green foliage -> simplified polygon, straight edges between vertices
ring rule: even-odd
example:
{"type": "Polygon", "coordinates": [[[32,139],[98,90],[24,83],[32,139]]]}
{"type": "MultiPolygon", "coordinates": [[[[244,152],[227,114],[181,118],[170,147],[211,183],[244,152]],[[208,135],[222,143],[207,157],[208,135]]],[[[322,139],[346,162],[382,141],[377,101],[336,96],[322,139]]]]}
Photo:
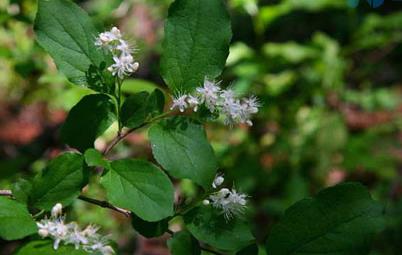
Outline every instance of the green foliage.
{"type": "Polygon", "coordinates": [[[47,167],[34,179],[32,190],[29,201],[34,207],[42,209],[49,210],[57,203],[60,203],[66,206],[72,203],[79,195],[82,189],[88,182],[88,171],[85,165],[83,156],[76,153],[64,153],[49,162],[47,167]]]}
{"type": "Polygon", "coordinates": [[[333,253],[345,255],[352,254],[367,254],[372,240],[373,235],[381,230],[383,226],[383,207],[372,199],[366,188],[360,184],[350,183],[345,183],[324,190],[319,193],[313,198],[300,201],[288,209],[279,223],[273,227],[268,239],[266,246],[268,254],[278,255],[293,254],[313,254],[322,253],[329,254],[333,253]]]}
{"type": "Polygon", "coordinates": [[[57,249],[58,250],[53,249],[53,244],[51,241],[47,240],[39,240],[37,241],[32,241],[21,247],[15,254],[16,255],[31,255],[35,254],[48,255],[84,255],[88,254],[88,253],[82,250],[77,250],[72,246],[62,246],[57,249]]]}
{"type": "Polygon", "coordinates": [[[184,220],[187,227],[191,234],[199,240],[219,249],[227,251],[237,251],[247,246],[253,242],[254,238],[247,223],[238,218],[227,220],[215,209],[209,206],[210,207],[198,207],[189,212],[184,216],[184,220]]]}
{"type": "Polygon", "coordinates": [[[94,44],[97,32],[92,22],[87,13],[69,0],[54,0],[50,1],[44,0],[38,0],[38,11],[35,22],[35,32],[39,43],[54,59],[58,67],[67,77],[71,82],[83,86],[85,86],[100,92],[111,92],[109,83],[105,83],[106,76],[103,72],[106,62],[106,58],[102,51],[98,50],[94,44]]]}
{"type": "Polygon", "coordinates": [[[112,162],[109,170],[102,179],[102,185],[106,188],[108,199],[115,205],[129,209],[139,217],[146,221],[158,221],[173,215],[173,197],[174,193],[173,186],[167,175],[154,165],[146,161],[140,160],[123,159],[112,162]]]}
{"type": "Polygon", "coordinates": [[[108,161],[103,158],[103,156],[98,150],[94,149],[90,149],[86,150],[84,155],[86,164],[90,167],[102,167],[106,168],[110,167],[110,165],[108,161]]]}
{"type": "Polygon", "coordinates": [[[129,128],[136,128],[140,126],[146,122],[148,118],[155,116],[159,114],[163,113],[164,104],[165,104],[163,92],[156,88],[151,94],[144,92],[137,93],[130,96],[124,101],[121,112],[121,120],[123,125],[129,128]]]}
{"type": "Polygon", "coordinates": [[[170,118],[153,125],[149,131],[149,136],[154,157],[171,175],[177,178],[187,178],[202,186],[205,189],[209,189],[217,170],[217,162],[212,148],[208,142],[204,129],[199,123],[184,117],[178,117],[176,118],[170,118]]]}
{"type": "Polygon", "coordinates": [[[71,110],[61,130],[61,139],[67,144],[82,151],[83,151],[94,146],[95,139],[104,133],[112,124],[116,119],[115,106],[112,100],[109,96],[102,94],[87,95],[76,105],[71,110]]]}
{"type": "Polygon", "coordinates": [[[163,44],[163,54],[161,62],[161,73],[168,86],[175,92],[190,92],[195,88],[203,83],[205,76],[212,79],[220,75],[224,67],[226,59],[228,55],[229,44],[231,39],[231,26],[229,17],[222,0],[178,0],[173,3],[169,9],[169,13],[165,27],[165,36],[163,44]]]}
{"type": "Polygon", "coordinates": [[[194,255],[199,255],[201,254],[201,250],[197,241],[189,232],[185,231],[181,231],[179,232],[174,234],[172,238],[167,242],[170,251],[172,255],[185,255],[189,254],[194,255]]]}
{"type": "Polygon", "coordinates": [[[35,223],[28,211],[25,205],[13,200],[4,197],[0,197],[0,238],[7,240],[15,240],[20,239],[33,234],[38,230],[35,223]]]}
{"type": "Polygon", "coordinates": [[[137,217],[134,213],[132,216],[132,224],[133,228],[143,236],[149,238],[158,237],[164,234],[168,229],[168,224],[169,218],[164,219],[156,222],[150,222],[143,220],[139,217],[137,217]]]}

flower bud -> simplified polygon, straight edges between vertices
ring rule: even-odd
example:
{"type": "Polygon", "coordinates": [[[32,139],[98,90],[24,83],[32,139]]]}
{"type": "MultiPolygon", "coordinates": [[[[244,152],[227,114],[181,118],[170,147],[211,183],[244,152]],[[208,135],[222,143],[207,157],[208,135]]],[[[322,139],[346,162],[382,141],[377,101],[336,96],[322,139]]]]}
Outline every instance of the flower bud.
{"type": "Polygon", "coordinates": [[[61,203],[58,203],[52,208],[51,212],[51,216],[53,217],[57,217],[62,214],[62,205],[61,203]]]}

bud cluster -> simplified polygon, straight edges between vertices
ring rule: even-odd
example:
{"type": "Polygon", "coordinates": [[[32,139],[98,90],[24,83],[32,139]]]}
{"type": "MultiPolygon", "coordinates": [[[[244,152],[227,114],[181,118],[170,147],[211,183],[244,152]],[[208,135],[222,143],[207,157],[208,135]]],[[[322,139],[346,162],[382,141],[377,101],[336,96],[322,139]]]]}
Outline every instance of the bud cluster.
{"type": "Polygon", "coordinates": [[[170,109],[172,110],[176,108],[181,112],[184,112],[187,108],[192,108],[195,113],[198,109],[199,105],[204,104],[211,113],[217,113],[225,115],[225,125],[233,125],[238,123],[245,124],[252,126],[251,116],[257,113],[260,105],[256,97],[252,96],[248,98],[237,99],[233,90],[229,89],[222,89],[218,86],[219,84],[205,78],[203,87],[198,87],[193,95],[189,94],[180,94],[174,97],[172,105],[170,109]]]}
{"type": "Polygon", "coordinates": [[[98,34],[100,35],[96,38],[95,45],[105,49],[111,52],[113,56],[114,64],[113,64],[107,68],[114,76],[118,75],[117,76],[121,79],[135,72],[139,68],[139,63],[134,61],[132,54],[133,50],[129,43],[122,38],[122,35],[119,29],[114,27],[109,31],[98,34]]]}
{"type": "Polygon", "coordinates": [[[49,237],[54,240],[53,248],[57,250],[61,242],[65,244],[71,244],[75,246],[75,249],[82,249],[90,253],[96,252],[105,255],[111,255],[115,253],[112,247],[108,245],[108,238],[97,233],[99,228],[93,225],[88,225],[85,229],[81,230],[75,222],[65,223],[65,217],[62,213],[62,205],[59,203],[52,208],[50,218],[45,218],[38,222],[37,223],[39,235],[44,238],[49,237]]]}

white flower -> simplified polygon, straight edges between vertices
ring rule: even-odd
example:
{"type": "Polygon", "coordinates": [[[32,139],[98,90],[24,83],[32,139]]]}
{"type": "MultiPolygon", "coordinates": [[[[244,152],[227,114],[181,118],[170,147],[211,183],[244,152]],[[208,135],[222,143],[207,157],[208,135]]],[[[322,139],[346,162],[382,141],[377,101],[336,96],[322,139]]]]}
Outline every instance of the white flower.
{"type": "Polygon", "coordinates": [[[57,217],[61,215],[62,215],[62,204],[60,203],[58,203],[54,206],[53,207],[51,211],[51,216],[53,217],[57,217]]]}
{"type": "Polygon", "coordinates": [[[121,55],[120,57],[114,56],[113,59],[115,63],[109,67],[108,68],[109,71],[112,72],[112,75],[115,76],[117,75],[120,79],[123,79],[124,77],[129,75],[137,70],[139,66],[139,63],[134,61],[133,57],[130,55],[121,55]]]}
{"type": "Polygon", "coordinates": [[[217,175],[214,180],[212,184],[212,186],[215,190],[218,187],[223,184],[224,180],[224,179],[223,175],[217,175]]]}
{"type": "Polygon", "coordinates": [[[250,120],[252,115],[258,113],[258,109],[260,106],[260,105],[257,98],[255,96],[251,96],[251,97],[244,99],[241,105],[241,123],[245,123],[252,127],[253,124],[251,120],[250,120]]]}
{"type": "Polygon", "coordinates": [[[199,87],[195,89],[198,93],[200,97],[201,101],[199,102],[204,103],[205,103],[206,107],[212,112],[214,112],[217,106],[219,95],[220,87],[214,82],[207,79],[205,79],[204,82],[203,87],[199,87]]]}
{"type": "Polygon", "coordinates": [[[113,48],[113,44],[120,40],[122,37],[121,33],[119,29],[115,27],[114,27],[109,31],[108,31],[98,34],[100,35],[96,38],[95,45],[99,47],[103,47],[109,49],[113,48]]]}
{"type": "Polygon", "coordinates": [[[235,98],[235,94],[234,94],[233,90],[229,89],[225,90],[223,90],[220,96],[223,99],[220,103],[221,111],[225,116],[225,124],[228,125],[232,125],[238,123],[241,118],[241,105],[239,100],[235,98]]]}
{"type": "Polygon", "coordinates": [[[74,222],[69,223],[65,224],[65,217],[61,215],[62,213],[62,208],[61,204],[56,204],[52,209],[50,218],[46,217],[40,221],[36,223],[38,227],[38,234],[43,238],[49,237],[54,240],[53,247],[56,251],[61,243],[68,244],[73,244],[77,250],[81,248],[87,251],[97,251],[104,255],[110,255],[114,253],[114,252],[111,246],[107,245],[108,239],[98,234],[97,235],[98,227],[91,225],[87,226],[82,232],[78,225],[74,222]]]}
{"type": "Polygon", "coordinates": [[[177,97],[173,98],[173,103],[171,107],[170,106],[170,110],[172,110],[176,108],[178,108],[180,112],[184,112],[187,108],[188,107],[187,98],[189,96],[185,95],[180,95],[180,93],[177,97]]]}
{"type": "Polygon", "coordinates": [[[135,72],[139,68],[139,63],[134,61],[134,59],[131,54],[134,50],[128,42],[122,39],[121,31],[116,27],[112,27],[111,31],[107,31],[100,34],[97,38],[95,42],[96,46],[104,48],[108,50],[112,53],[114,62],[108,69],[113,75],[113,76],[117,76],[121,79],[135,72]]]}
{"type": "Polygon", "coordinates": [[[230,190],[226,188],[223,188],[219,191],[209,196],[209,200],[210,200],[213,207],[221,210],[226,220],[229,220],[244,213],[246,207],[247,201],[247,195],[238,192],[234,189],[230,190]]]}
{"type": "Polygon", "coordinates": [[[192,107],[194,112],[197,112],[199,104],[200,104],[200,100],[196,97],[191,95],[188,95],[187,98],[187,102],[190,108],[191,107],[192,107]]]}

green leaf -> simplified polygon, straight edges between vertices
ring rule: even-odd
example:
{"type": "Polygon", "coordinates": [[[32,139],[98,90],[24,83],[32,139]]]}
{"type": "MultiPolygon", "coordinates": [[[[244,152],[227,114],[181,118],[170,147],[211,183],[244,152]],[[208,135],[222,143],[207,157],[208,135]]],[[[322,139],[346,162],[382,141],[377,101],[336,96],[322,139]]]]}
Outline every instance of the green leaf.
{"type": "Polygon", "coordinates": [[[177,178],[187,178],[202,186],[205,190],[209,189],[215,176],[218,165],[213,150],[206,137],[205,131],[201,125],[194,121],[184,117],[176,117],[165,120],[153,125],[149,131],[149,137],[151,142],[153,154],[156,160],[173,176],[177,178]]]}
{"type": "Polygon", "coordinates": [[[37,241],[32,241],[26,244],[19,249],[14,255],[85,255],[90,254],[81,249],[75,249],[74,246],[70,245],[60,245],[58,249],[56,250],[53,249],[53,241],[49,240],[39,240],[37,241]]]}
{"type": "Polygon", "coordinates": [[[86,96],[77,104],[72,108],[61,130],[61,139],[67,144],[82,151],[83,151],[94,146],[94,141],[108,129],[116,119],[115,106],[112,100],[109,96],[102,94],[95,94],[86,96]]]}
{"type": "Polygon", "coordinates": [[[236,255],[258,255],[259,253],[259,249],[257,245],[255,244],[253,244],[243,249],[236,253],[236,255]]]}
{"type": "Polygon", "coordinates": [[[306,199],[300,201],[288,209],[280,222],[273,227],[267,242],[266,247],[269,255],[307,254],[326,254],[351,255],[368,254],[368,252],[373,234],[381,230],[383,223],[382,211],[383,207],[372,199],[369,193],[365,187],[356,183],[346,183],[325,189],[317,194],[314,198],[306,199]]]}
{"type": "Polygon", "coordinates": [[[13,185],[12,189],[12,193],[14,198],[20,202],[25,203],[27,203],[29,195],[32,189],[32,183],[24,179],[20,179],[13,185]]]}
{"type": "Polygon", "coordinates": [[[33,183],[33,187],[30,199],[30,203],[35,207],[41,209],[50,210],[56,203],[60,203],[64,206],[69,205],[80,194],[81,190],[88,182],[88,173],[84,162],[84,158],[81,154],[73,153],[65,153],[50,161],[47,167],[40,175],[36,177],[33,183]]]}
{"type": "Polygon", "coordinates": [[[34,27],[38,42],[53,58],[59,70],[63,72],[71,82],[79,85],[88,87],[100,92],[110,93],[114,90],[111,85],[110,76],[105,70],[106,64],[106,58],[102,50],[97,49],[94,44],[98,33],[87,13],[71,1],[67,0],[38,0],[38,10],[34,27]]]}
{"type": "Polygon", "coordinates": [[[26,206],[21,203],[5,197],[0,197],[0,238],[7,240],[15,240],[20,239],[33,234],[37,232],[37,228],[35,222],[27,210],[26,206]]]}
{"type": "Polygon", "coordinates": [[[132,225],[135,230],[143,236],[148,238],[157,237],[158,237],[164,234],[168,229],[168,224],[169,218],[164,219],[160,221],[154,222],[150,222],[142,220],[142,219],[134,214],[132,214],[132,225]]]}
{"type": "Polygon", "coordinates": [[[164,97],[163,93],[159,89],[155,89],[150,95],[146,92],[142,92],[132,95],[126,99],[122,107],[121,114],[121,118],[123,125],[129,128],[136,128],[142,125],[150,117],[158,115],[163,112],[164,102],[164,97]]]}
{"type": "Polygon", "coordinates": [[[169,13],[165,29],[165,37],[163,43],[163,55],[161,61],[161,73],[165,81],[172,90],[183,92],[191,92],[195,87],[199,86],[203,83],[204,77],[214,78],[221,74],[225,64],[229,51],[229,46],[232,34],[231,31],[231,21],[224,4],[221,0],[176,0],[169,9],[169,13]]]}
{"type": "Polygon", "coordinates": [[[182,232],[175,233],[172,238],[173,239],[168,240],[167,244],[172,255],[199,255],[201,254],[201,250],[199,246],[198,242],[189,232],[185,231],[180,231],[182,232]]]}
{"type": "Polygon", "coordinates": [[[249,224],[237,218],[227,221],[224,218],[217,210],[210,206],[202,206],[192,210],[185,215],[184,218],[185,223],[189,231],[199,240],[219,249],[227,251],[237,251],[251,244],[255,240],[249,228],[249,224]]]}
{"type": "Polygon", "coordinates": [[[101,181],[107,192],[107,196],[110,202],[117,206],[129,209],[142,219],[148,221],[159,221],[173,214],[174,192],[173,186],[167,175],[154,165],[146,161],[140,160],[123,159],[112,162],[109,171],[103,176],[101,181]]]}
{"type": "Polygon", "coordinates": [[[84,155],[86,164],[90,167],[100,167],[107,168],[110,166],[109,162],[105,159],[103,157],[102,153],[95,149],[91,149],[93,148],[86,150],[84,155]]]}

